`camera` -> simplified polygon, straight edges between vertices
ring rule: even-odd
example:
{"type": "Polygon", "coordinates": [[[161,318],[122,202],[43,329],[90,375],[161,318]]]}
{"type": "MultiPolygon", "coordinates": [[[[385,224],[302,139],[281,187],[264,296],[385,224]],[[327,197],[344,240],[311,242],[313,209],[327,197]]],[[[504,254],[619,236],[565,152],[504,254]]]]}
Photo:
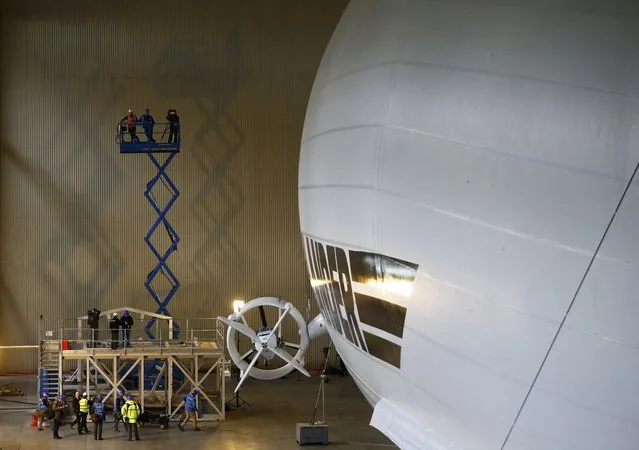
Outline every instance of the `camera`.
{"type": "Polygon", "coordinates": [[[95,329],[99,328],[99,317],[101,313],[101,311],[95,308],[91,308],[93,309],[88,310],[88,318],[87,323],[90,328],[95,329]]]}

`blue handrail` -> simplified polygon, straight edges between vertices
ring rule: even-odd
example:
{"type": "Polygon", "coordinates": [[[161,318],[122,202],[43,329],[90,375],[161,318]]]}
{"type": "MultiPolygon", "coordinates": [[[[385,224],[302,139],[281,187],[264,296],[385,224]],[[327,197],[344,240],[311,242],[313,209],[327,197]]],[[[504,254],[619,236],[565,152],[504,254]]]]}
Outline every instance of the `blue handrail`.
{"type": "Polygon", "coordinates": [[[181,131],[179,123],[176,127],[167,122],[151,124],[144,124],[138,120],[134,126],[130,126],[124,121],[117,124],[116,142],[120,147],[121,153],[174,152],[179,151],[181,146],[181,131]]]}

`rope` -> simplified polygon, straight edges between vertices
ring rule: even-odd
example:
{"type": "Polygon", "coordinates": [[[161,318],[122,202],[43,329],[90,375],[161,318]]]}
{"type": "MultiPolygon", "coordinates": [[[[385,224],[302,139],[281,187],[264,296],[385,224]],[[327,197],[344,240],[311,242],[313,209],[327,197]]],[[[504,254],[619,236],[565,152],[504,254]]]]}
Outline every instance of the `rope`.
{"type": "Polygon", "coordinates": [[[601,248],[615,218],[636,175],[639,168],[639,162],[638,162],[611,217],[593,255],[581,280],[559,326],[547,351],[538,370],[517,414],[501,447],[501,450],[504,450],[507,443],[529,397],[549,356],[550,353],[563,327],[589,272],[595,260],[597,255],[601,248]]]}

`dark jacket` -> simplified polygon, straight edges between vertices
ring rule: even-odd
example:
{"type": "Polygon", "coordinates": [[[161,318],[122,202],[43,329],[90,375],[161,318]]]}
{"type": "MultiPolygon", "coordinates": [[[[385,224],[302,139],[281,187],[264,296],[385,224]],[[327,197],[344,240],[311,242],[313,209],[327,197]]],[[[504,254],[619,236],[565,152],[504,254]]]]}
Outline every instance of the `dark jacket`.
{"type": "Polygon", "coordinates": [[[53,403],[47,398],[49,397],[42,397],[39,402],[38,409],[42,411],[49,409],[51,407],[51,403],[53,403]]]}
{"type": "Polygon", "coordinates": [[[121,317],[120,322],[123,329],[128,329],[132,328],[134,321],[132,316],[130,314],[129,316],[125,316],[121,317]]]}
{"type": "Polygon", "coordinates": [[[110,319],[109,324],[109,328],[112,330],[119,330],[121,323],[120,318],[116,317],[114,317],[110,319]]]}
{"type": "Polygon", "coordinates": [[[179,116],[178,116],[176,112],[175,114],[168,114],[166,118],[170,125],[171,129],[175,129],[174,130],[179,128],[180,122],[179,116]]]}
{"type": "Polygon", "coordinates": [[[121,409],[125,402],[123,398],[122,397],[118,395],[115,400],[114,405],[113,412],[119,414],[121,410],[121,409]]]}
{"type": "Polygon", "coordinates": [[[73,397],[72,401],[71,399],[71,404],[72,410],[75,415],[78,415],[80,411],[80,406],[79,402],[80,398],[76,397],[73,397]]]}
{"type": "Polygon", "coordinates": [[[62,421],[63,416],[63,412],[64,406],[62,402],[58,401],[59,402],[53,402],[52,409],[54,413],[54,415],[53,419],[56,421],[62,421]]]}

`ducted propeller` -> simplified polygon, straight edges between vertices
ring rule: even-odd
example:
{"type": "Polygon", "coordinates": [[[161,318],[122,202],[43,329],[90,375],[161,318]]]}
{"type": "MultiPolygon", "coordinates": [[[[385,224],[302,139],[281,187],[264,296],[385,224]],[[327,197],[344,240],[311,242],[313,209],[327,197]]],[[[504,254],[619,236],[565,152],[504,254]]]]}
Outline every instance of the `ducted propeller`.
{"type": "Polygon", "coordinates": [[[228,318],[218,317],[220,321],[227,325],[227,343],[229,354],[236,366],[240,369],[241,377],[235,391],[239,389],[248,376],[258,379],[267,380],[276,379],[286,375],[294,370],[298,370],[305,375],[311,377],[304,367],[303,357],[310,341],[305,320],[298,310],[291,304],[279,298],[271,297],[261,297],[248,302],[236,313],[231,314],[228,318]],[[288,342],[282,339],[282,324],[288,316],[296,322],[299,331],[300,343],[288,342]],[[254,366],[262,356],[266,361],[276,356],[283,360],[286,364],[282,367],[270,369],[262,369],[254,366]],[[252,345],[250,349],[241,355],[235,339],[237,332],[249,338],[252,345]],[[260,326],[256,329],[249,326],[247,320],[248,312],[256,308],[259,310],[260,326]],[[271,328],[268,323],[266,311],[266,307],[277,308],[278,320],[271,328]],[[296,351],[294,355],[289,353],[289,349],[296,351]]]}

